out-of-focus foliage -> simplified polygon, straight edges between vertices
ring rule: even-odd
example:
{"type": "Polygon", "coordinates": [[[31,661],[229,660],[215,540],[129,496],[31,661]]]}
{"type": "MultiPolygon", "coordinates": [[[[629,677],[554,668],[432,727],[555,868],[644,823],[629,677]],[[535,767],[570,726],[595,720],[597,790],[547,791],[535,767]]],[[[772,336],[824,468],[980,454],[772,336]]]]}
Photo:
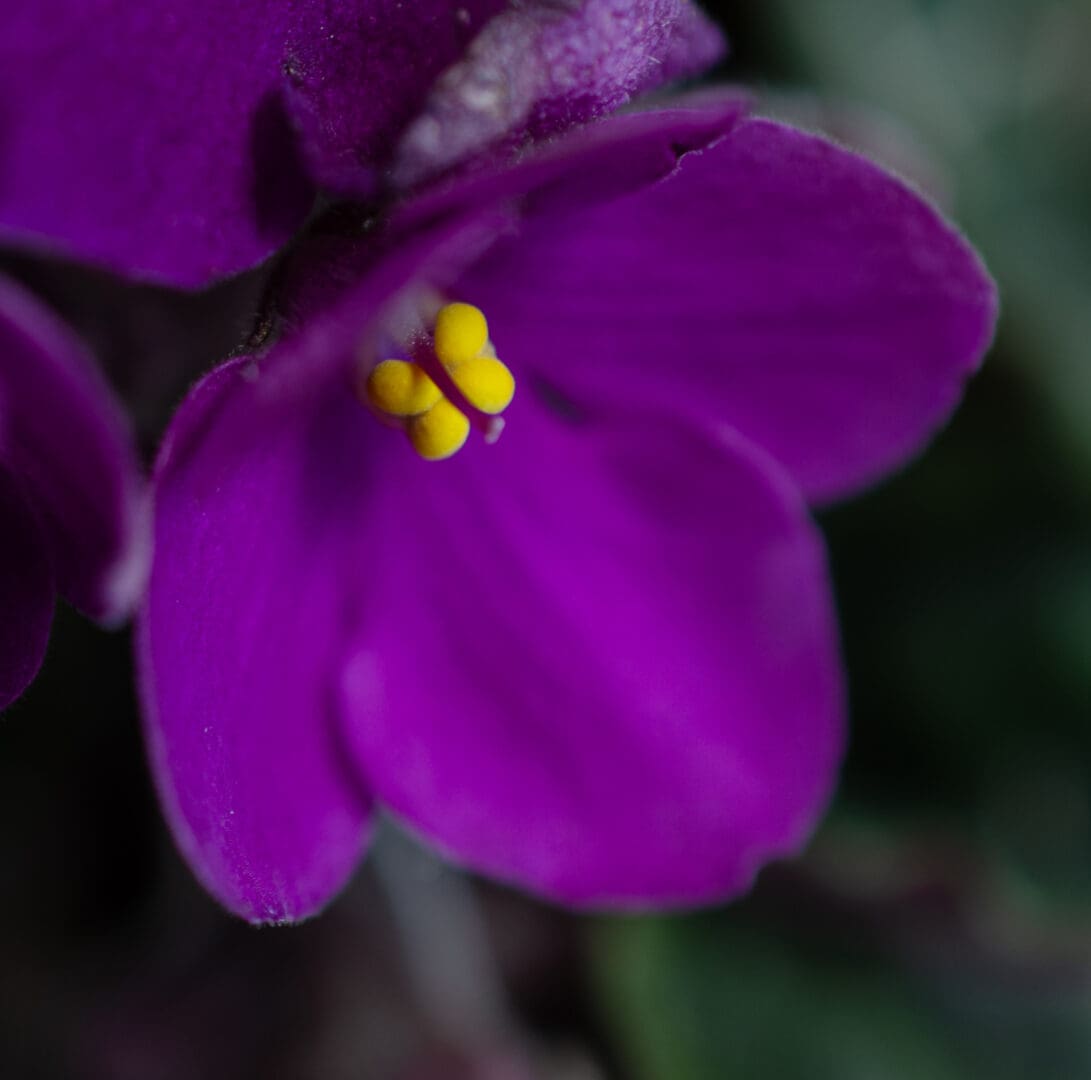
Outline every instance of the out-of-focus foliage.
{"type": "Polygon", "coordinates": [[[773,935],[756,933],[732,920],[704,917],[672,923],[652,919],[616,925],[605,935],[604,968],[612,979],[606,990],[617,1000],[617,1023],[628,1039],[630,1064],[638,1080],[726,1080],[759,1076],[825,1080],[877,1076],[897,1080],[926,1076],[946,1080],[958,1077],[933,1017],[922,1017],[912,994],[881,968],[798,951],[773,935]]]}
{"type": "Polygon", "coordinates": [[[1091,64],[1091,2],[1073,0],[771,0],[726,9],[741,70],[768,91],[763,106],[854,142],[931,189],[983,253],[1000,285],[1003,310],[998,344],[954,422],[923,459],[871,495],[823,514],[838,591],[852,696],[852,743],[834,813],[808,855],[789,874],[773,870],[745,904],[703,916],[605,922],[593,937],[602,1012],[627,1067],[641,1080],[729,1080],[733,1077],[1072,1079],[1091,1075],[1091,64]]]}
{"type": "Polygon", "coordinates": [[[798,77],[824,94],[881,108],[911,128],[943,168],[956,216],[985,254],[1002,285],[1007,333],[1021,362],[1057,414],[1058,429],[1084,457],[1084,467],[1091,461],[1091,160],[1091,4],[1083,0],[787,0],[771,0],[764,29],[798,77]]]}
{"type": "Polygon", "coordinates": [[[639,1080],[731,1080],[758,1076],[786,1080],[954,1080],[960,1078],[1068,1080],[1091,1075],[1091,921],[1066,921],[970,848],[936,831],[898,836],[890,830],[834,820],[803,866],[768,874],[750,900],[732,910],[679,917],[648,917],[606,922],[596,934],[595,953],[606,1020],[619,1039],[626,1068],[639,1080]]]}

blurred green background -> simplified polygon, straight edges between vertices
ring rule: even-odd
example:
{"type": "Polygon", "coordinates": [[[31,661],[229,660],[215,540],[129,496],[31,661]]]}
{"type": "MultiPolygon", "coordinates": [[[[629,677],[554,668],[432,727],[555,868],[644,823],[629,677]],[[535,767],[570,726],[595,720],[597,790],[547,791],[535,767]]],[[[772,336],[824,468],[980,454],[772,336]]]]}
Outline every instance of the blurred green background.
{"type": "MultiPolygon", "coordinates": [[[[125,636],[105,636],[62,611],[43,678],[4,720],[0,776],[0,1076],[172,1080],[219,1077],[615,1080],[1078,1080],[1091,1076],[1091,0],[739,0],[710,5],[734,43],[720,76],[758,88],[762,110],[826,130],[884,160],[933,192],[981,250],[1000,284],[1003,312],[998,342],[956,418],[925,456],[871,494],[820,514],[831,548],[851,690],[852,740],[836,805],[804,858],[763,872],[752,896],[726,909],[676,917],[590,919],[573,916],[457,874],[387,843],[324,917],[294,931],[256,932],[226,917],[195,885],[171,848],[146,779],[125,636]]],[[[243,280],[188,303],[177,325],[207,323],[226,293],[254,287],[243,280]]],[[[127,301],[147,317],[163,299],[145,291],[127,301]]],[[[104,303],[88,282],[89,306],[104,303]]]]}

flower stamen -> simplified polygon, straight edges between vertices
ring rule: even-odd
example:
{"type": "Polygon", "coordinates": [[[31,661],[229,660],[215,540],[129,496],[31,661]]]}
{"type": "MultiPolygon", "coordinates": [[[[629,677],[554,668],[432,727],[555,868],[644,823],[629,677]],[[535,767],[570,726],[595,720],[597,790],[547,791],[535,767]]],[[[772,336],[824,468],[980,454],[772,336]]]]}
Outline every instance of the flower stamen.
{"type": "Polygon", "coordinates": [[[458,302],[444,305],[437,314],[432,338],[414,350],[414,360],[384,359],[369,372],[363,390],[367,403],[385,418],[396,423],[405,430],[415,451],[425,460],[442,460],[455,454],[466,443],[472,422],[481,429],[487,442],[494,442],[504,425],[499,417],[514,397],[515,383],[511,372],[497,357],[488,336],[487,322],[481,310],[469,304],[458,302]],[[436,381],[447,382],[462,400],[456,405],[436,381]]]}

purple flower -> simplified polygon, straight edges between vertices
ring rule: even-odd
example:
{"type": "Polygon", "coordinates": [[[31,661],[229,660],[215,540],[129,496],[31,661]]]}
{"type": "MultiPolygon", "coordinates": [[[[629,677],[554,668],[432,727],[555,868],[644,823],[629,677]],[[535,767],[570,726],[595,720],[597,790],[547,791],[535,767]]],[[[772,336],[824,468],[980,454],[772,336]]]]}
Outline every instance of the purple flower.
{"type": "Polygon", "coordinates": [[[374,812],[385,809],[462,863],[570,905],[687,905],[738,894],[765,861],[800,848],[829,797],[843,744],[843,684],[824,552],[804,503],[855,492],[909,458],[948,416],[991,339],[995,290],[972,250],[925,200],[869,162],[813,136],[744,115],[742,102],[721,93],[599,121],[513,166],[479,172],[406,201],[364,245],[322,240],[322,263],[301,256],[293,329],[265,355],[226,363],[195,388],[170,427],[157,467],[156,556],[138,644],[150,753],[164,805],[179,846],[204,885],[229,909],[254,922],[292,921],[314,913],[338,890],[362,854],[374,812]],[[433,375],[445,408],[495,436],[495,418],[474,407],[459,362],[492,354],[479,335],[462,356],[434,322],[449,300],[477,305],[518,387],[496,444],[474,436],[447,462],[423,462],[403,436],[423,421],[378,415],[362,404],[361,384],[379,361],[396,356],[433,375]]]}
{"type": "Polygon", "coordinates": [[[14,283],[0,276],[0,517],[3,551],[0,560],[0,609],[5,613],[0,632],[0,709],[17,697],[38,671],[47,643],[56,590],[94,619],[110,624],[127,615],[143,586],[148,544],[139,470],[128,429],[119,409],[80,342],[49,311],[14,283]]]}

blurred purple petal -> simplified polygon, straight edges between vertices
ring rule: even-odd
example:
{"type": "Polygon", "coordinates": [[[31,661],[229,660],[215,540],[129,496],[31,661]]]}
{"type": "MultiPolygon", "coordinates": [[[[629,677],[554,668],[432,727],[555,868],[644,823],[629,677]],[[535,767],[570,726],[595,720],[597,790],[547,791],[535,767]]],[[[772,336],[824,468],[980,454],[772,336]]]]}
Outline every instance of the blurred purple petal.
{"type": "Polygon", "coordinates": [[[728,50],[728,44],[722,32],[700,9],[693,0],[684,0],[675,5],[678,9],[678,16],[671,28],[661,60],[661,66],[657,78],[649,70],[649,88],[699,76],[725,57],[728,50]]]}
{"type": "Polygon", "coordinates": [[[779,459],[811,498],[828,499],[870,483],[915,453],[949,416],[989,343],[996,314],[995,288],[971,247],[924,199],[876,166],[817,137],[765,121],[744,122],[715,146],[683,158],[675,175],[639,193],[583,212],[541,214],[477,265],[463,281],[463,296],[492,313],[496,338],[508,354],[593,408],[598,401],[698,416],[713,424],[731,424],[779,459]]]}
{"type": "Polygon", "coordinates": [[[150,4],[103,0],[7,0],[0,43],[0,241],[88,261],[140,279],[193,287],[252,265],[272,253],[303,220],[312,194],[293,158],[293,136],[279,100],[285,39],[296,7],[307,13],[325,6],[313,0],[160,0],[150,4]]]}
{"type": "Polygon", "coordinates": [[[763,456],[737,437],[716,445],[693,431],[646,416],[584,426],[549,411],[526,383],[496,446],[473,445],[441,468],[424,467],[406,451],[384,465],[384,500],[373,509],[353,653],[344,681],[345,724],[361,770],[381,802],[460,862],[574,905],[695,903],[741,892],[763,861],[796,850],[824,807],[840,755],[842,738],[840,666],[822,546],[791,486],[763,456]]]}
{"type": "MultiPolygon", "coordinates": [[[[37,674],[47,646],[54,605],[54,587],[46,545],[33,514],[13,477],[0,465],[0,638],[0,710],[17,698],[37,674]]],[[[0,398],[0,424],[4,401],[0,398]]]]}
{"type": "Polygon", "coordinates": [[[410,185],[504,142],[513,146],[552,136],[571,126],[605,115],[664,82],[698,73],[719,58],[725,45],[719,31],[687,0],[551,0],[535,0],[509,9],[493,19],[473,42],[464,57],[443,75],[399,146],[393,170],[396,185],[410,185]]]}
{"type": "Polygon", "coordinates": [[[0,460],[17,479],[37,515],[60,592],[79,608],[100,621],[113,622],[128,614],[142,587],[148,554],[146,508],[139,465],[124,414],[83,346],[49,310],[14,283],[0,277],[0,460]]]}

